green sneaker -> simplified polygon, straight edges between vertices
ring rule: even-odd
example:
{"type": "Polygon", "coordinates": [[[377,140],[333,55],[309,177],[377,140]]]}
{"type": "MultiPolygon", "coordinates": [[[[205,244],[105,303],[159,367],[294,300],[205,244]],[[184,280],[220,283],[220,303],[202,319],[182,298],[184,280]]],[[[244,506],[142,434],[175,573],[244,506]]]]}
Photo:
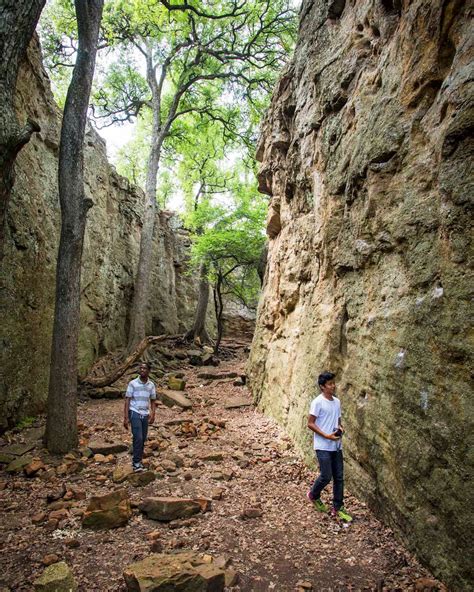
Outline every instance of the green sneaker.
{"type": "Polygon", "coordinates": [[[353,521],[353,517],[346,511],[344,507],[341,507],[337,512],[338,517],[342,520],[346,522],[351,522],[353,521]]]}
{"type": "Polygon", "coordinates": [[[312,502],[315,509],[320,512],[327,513],[328,511],[328,507],[321,499],[317,499],[312,502]]]}

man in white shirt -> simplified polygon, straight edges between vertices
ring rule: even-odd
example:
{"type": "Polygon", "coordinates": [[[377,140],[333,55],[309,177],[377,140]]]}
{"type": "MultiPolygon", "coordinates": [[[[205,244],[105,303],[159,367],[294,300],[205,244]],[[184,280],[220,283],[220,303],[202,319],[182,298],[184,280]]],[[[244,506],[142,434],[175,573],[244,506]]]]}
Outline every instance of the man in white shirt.
{"type": "Polygon", "coordinates": [[[132,465],[135,472],[145,470],[142,461],[145,441],[147,440],[148,425],[153,424],[155,417],[155,412],[156,392],[154,383],[149,379],[149,375],[151,368],[149,363],[141,363],[139,367],[139,376],[135,379],[129,382],[126,392],[124,410],[124,426],[127,430],[131,426],[133,441],[133,456],[132,465]]]}
{"type": "Polygon", "coordinates": [[[321,392],[311,403],[307,427],[314,432],[314,448],[321,472],[314,482],[312,488],[308,491],[307,496],[317,510],[323,512],[327,512],[328,508],[320,498],[322,490],[333,480],[333,503],[330,512],[333,517],[338,517],[347,522],[353,521],[351,517],[343,507],[343,461],[341,437],[344,432],[341,421],[341,407],[339,399],[335,396],[336,388],[335,375],[329,372],[324,372],[318,376],[318,382],[321,392]]]}

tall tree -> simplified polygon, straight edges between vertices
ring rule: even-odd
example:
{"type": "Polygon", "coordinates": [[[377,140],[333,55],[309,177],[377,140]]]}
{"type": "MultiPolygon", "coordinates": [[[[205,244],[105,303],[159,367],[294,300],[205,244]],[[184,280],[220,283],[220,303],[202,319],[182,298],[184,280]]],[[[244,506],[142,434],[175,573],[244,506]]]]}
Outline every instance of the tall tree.
{"type": "Polygon", "coordinates": [[[87,212],[93,203],[85,197],[83,177],[83,146],[88,107],[94,73],[100,26],[104,0],[75,0],[75,8],[78,30],[78,51],[71,82],[67,92],[60,139],[58,180],[62,222],[56,274],[56,296],[52,343],[50,376],[47,409],[46,441],[48,449],[55,453],[64,453],[77,445],[77,355],[79,328],[81,263],[87,212]]]}
{"type": "Polygon", "coordinates": [[[15,112],[14,99],[18,74],[20,66],[32,37],[46,0],[31,0],[27,3],[16,0],[0,0],[0,143],[0,261],[3,255],[5,220],[9,201],[14,182],[14,163],[17,155],[22,148],[29,140],[32,133],[40,131],[39,123],[29,118],[24,126],[19,122],[15,112]]]}
{"type": "Polygon", "coordinates": [[[236,111],[228,108],[231,98],[258,102],[262,93],[269,93],[274,77],[286,58],[293,39],[293,13],[287,0],[244,0],[239,4],[234,0],[209,1],[207,11],[186,3],[177,5],[161,0],[137,0],[133,5],[119,1],[111,4],[106,37],[119,44],[122,50],[120,63],[110,69],[99,96],[99,112],[113,121],[136,116],[144,106],[152,111],[152,125],[145,186],[146,200],[139,259],[132,306],[128,347],[130,351],[145,336],[148,316],[148,295],[151,255],[157,206],[157,179],[163,147],[179,119],[191,112],[219,121],[230,134],[237,134],[236,111]],[[141,80],[136,68],[131,63],[140,54],[144,61],[146,73],[145,80],[141,80]]]}

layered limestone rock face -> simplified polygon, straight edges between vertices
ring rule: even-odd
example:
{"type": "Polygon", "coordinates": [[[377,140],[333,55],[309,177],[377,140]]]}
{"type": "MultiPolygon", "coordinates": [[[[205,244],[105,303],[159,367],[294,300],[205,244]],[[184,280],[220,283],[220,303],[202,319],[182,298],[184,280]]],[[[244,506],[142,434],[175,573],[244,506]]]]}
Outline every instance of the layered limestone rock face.
{"type": "MultiPolygon", "coordinates": [[[[55,265],[59,240],[60,216],[57,183],[58,154],[61,113],[53,99],[48,78],[42,66],[39,45],[35,39],[28,51],[28,59],[22,69],[17,88],[17,109],[22,122],[28,115],[40,122],[41,130],[20,153],[16,165],[16,183],[8,212],[5,256],[2,263],[0,301],[2,321],[1,332],[0,429],[4,429],[22,416],[35,414],[44,408],[48,389],[49,363],[55,289],[55,265]]],[[[116,173],[107,161],[104,141],[89,126],[85,142],[85,191],[94,204],[89,212],[84,246],[81,297],[81,327],[79,349],[79,371],[84,374],[98,356],[126,344],[129,311],[138,259],[144,198],[142,192],[116,173]]],[[[157,215],[150,295],[150,333],[168,332],[172,334],[184,331],[191,323],[197,298],[196,279],[186,273],[190,242],[188,233],[180,228],[177,218],[167,211],[157,215]]]]}
{"type": "Polygon", "coordinates": [[[472,472],[472,411],[469,361],[472,351],[469,329],[469,305],[473,279],[467,264],[471,250],[469,200],[473,193],[472,160],[472,76],[473,38],[465,1],[393,0],[325,1],[305,0],[301,9],[299,37],[293,61],[279,82],[258,148],[260,189],[271,197],[268,218],[269,251],[265,282],[249,364],[250,383],[260,407],[280,421],[312,462],[311,434],[306,427],[309,403],[316,394],[315,381],[321,370],[336,371],[345,424],[346,477],[352,490],[366,500],[436,574],[457,589],[468,589],[472,565],[464,552],[469,542],[467,478],[472,472]]]}

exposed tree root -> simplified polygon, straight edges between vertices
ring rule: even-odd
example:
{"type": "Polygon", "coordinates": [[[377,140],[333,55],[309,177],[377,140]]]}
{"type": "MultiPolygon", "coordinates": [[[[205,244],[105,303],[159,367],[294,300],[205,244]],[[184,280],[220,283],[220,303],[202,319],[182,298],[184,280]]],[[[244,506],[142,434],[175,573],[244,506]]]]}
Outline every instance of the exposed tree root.
{"type": "Polygon", "coordinates": [[[150,345],[163,341],[176,339],[181,337],[181,335],[175,335],[171,336],[167,335],[162,335],[158,336],[147,336],[140,342],[136,348],[122,363],[107,374],[102,376],[88,375],[80,380],[81,385],[94,387],[98,388],[108,386],[112,384],[120,378],[127,370],[131,366],[135,363],[150,345]]]}

